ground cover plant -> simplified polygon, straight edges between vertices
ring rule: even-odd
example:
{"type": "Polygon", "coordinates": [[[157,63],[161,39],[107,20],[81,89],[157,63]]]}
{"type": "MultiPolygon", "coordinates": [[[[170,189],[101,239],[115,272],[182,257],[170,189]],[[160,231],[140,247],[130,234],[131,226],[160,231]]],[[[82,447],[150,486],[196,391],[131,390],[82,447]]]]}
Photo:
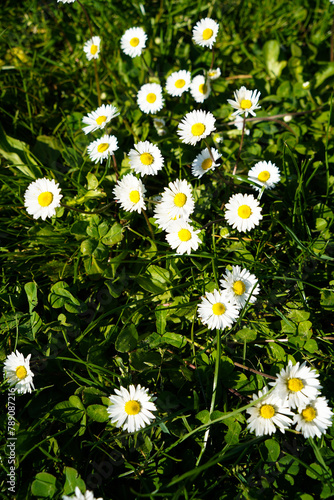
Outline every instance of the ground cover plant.
{"type": "Polygon", "coordinates": [[[1,498],[76,498],[113,500],[133,498],[192,499],[217,498],[313,499],[333,497],[334,430],[332,426],[334,263],[332,231],[334,183],[332,168],[334,160],[332,103],[334,72],[332,28],[334,8],[330,1],[213,1],[206,5],[188,0],[135,1],[113,0],[23,0],[19,5],[6,0],[0,11],[2,43],[0,47],[1,92],[0,156],[1,160],[1,289],[1,360],[3,368],[1,430],[1,498]]]}

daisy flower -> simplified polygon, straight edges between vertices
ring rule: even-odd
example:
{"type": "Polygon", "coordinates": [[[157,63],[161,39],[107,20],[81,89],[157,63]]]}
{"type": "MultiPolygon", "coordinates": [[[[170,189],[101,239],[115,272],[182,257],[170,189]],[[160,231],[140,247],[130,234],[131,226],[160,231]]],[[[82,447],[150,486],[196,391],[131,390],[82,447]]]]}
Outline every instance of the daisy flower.
{"type": "Polygon", "coordinates": [[[64,3],[74,3],[75,0],[57,0],[58,4],[59,2],[64,3]]]}
{"type": "Polygon", "coordinates": [[[178,180],[169,183],[168,188],[165,188],[164,192],[163,192],[160,204],[160,211],[164,211],[169,214],[171,218],[176,217],[181,217],[185,219],[188,219],[190,215],[194,210],[195,206],[194,200],[192,194],[191,185],[185,180],[178,180]]]}
{"type": "Polygon", "coordinates": [[[124,432],[126,429],[129,433],[136,432],[148,425],[156,418],[151,412],[157,410],[156,405],[152,402],[155,398],[148,394],[148,390],[138,385],[136,388],[134,385],[130,385],[128,390],[122,387],[119,390],[115,389],[116,395],[112,395],[109,397],[111,404],[107,409],[112,423],[116,423],[116,427],[121,427],[122,425],[124,432]]]}
{"type": "Polygon", "coordinates": [[[172,96],[181,96],[184,92],[188,90],[191,82],[191,72],[184,70],[179,70],[181,71],[174,72],[167,78],[166,83],[166,92],[172,96]]]}
{"type": "Polygon", "coordinates": [[[91,160],[98,164],[99,160],[101,164],[105,158],[106,160],[110,154],[111,156],[118,148],[118,142],[116,136],[110,136],[106,134],[99,139],[95,140],[88,146],[87,150],[91,160]]]}
{"type": "Polygon", "coordinates": [[[104,104],[98,108],[94,111],[90,113],[82,119],[83,123],[87,125],[87,126],[83,128],[84,133],[87,134],[94,131],[98,129],[103,129],[110,120],[119,115],[119,113],[116,107],[112,105],[106,105],[104,104]]]}
{"type": "Polygon", "coordinates": [[[102,496],[96,499],[95,499],[94,494],[94,493],[88,490],[86,490],[85,494],[82,494],[79,488],[79,487],[76,486],[75,489],[75,495],[73,496],[62,495],[62,500],[103,500],[102,496]]]}
{"type": "Polygon", "coordinates": [[[136,27],[128,29],[121,38],[121,48],[125,54],[133,58],[141,55],[142,52],[145,47],[147,36],[143,29],[139,27],[136,27]]]}
{"type": "Polygon", "coordinates": [[[288,405],[292,408],[298,408],[299,411],[307,405],[318,396],[322,387],[320,384],[318,379],[319,375],[315,370],[308,367],[305,361],[301,366],[298,361],[294,366],[290,359],[287,367],[281,369],[280,373],[276,375],[278,380],[269,384],[275,386],[275,393],[283,403],[286,399],[288,405]]]}
{"type": "Polygon", "coordinates": [[[298,414],[294,416],[294,422],[296,424],[296,430],[301,431],[305,438],[314,437],[314,436],[321,437],[321,434],[325,434],[328,427],[331,427],[333,414],[330,407],[328,407],[328,401],[323,397],[318,397],[307,404],[304,408],[300,408],[298,414]]]}
{"type": "Polygon", "coordinates": [[[115,201],[121,204],[121,206],[124,210],[132,212],[132,211],[136,211],[140,214],[142,209],[145,210],[144,195],[146,191],[145,187],[141,180],[136,177],[132,174],[126,174],[122,179],[118,181],[113,191],[115,201]]]}
{"type": "MultiPolygon", "coordinates": [[[[243,118],[239,115],[237,115],[234,121],[234,125],[238,130],[242,131],[243,127],[243,118]]],[[[245,127],[245,131],[243,132],[247,135],[251,134],[250,133],[250,130],[245,127]]]]}
{"type": "Polygon", "coordinates": [[[231,327],[238,317],[239,316],[239,312],[235,305],[230,302],[225,292],[220,290],[214,290],[213,293],[207,292],[206,293],[198,307],[198,314],[203,324],[208,326],[209,329],[223,329],[227,327],[231,327]]]}
{"type": "Polygon", "coordinates": [[[217,165],[219,164],[215,162],[220,159],[222,155],[218,153],[218,152],[215,148],[211,148],[211,152],[212,158],[210,155],[208,148],[204,148],[201,152],[195,159],[192,164],[192,174],[196,177],[201,178],[204,174],[210,170],[214,170],[217,165]]]}
{"type": "Polygon", "coordinates": [[[141,176],[148,175],[155,175],[163,168],[164,160],[162,156],[159,148],[148,141],[141,142],[136,143],[133,150],[132,148],[129,153],[130,165],[137,174],[138,172],[141,176]]]}
{"type": "Polygon", "coordinates": [[[181,141],[186,144],[194,145],[201,140],[211,134],[211,132],[215,130],[215,119],[212,113],[201,110],[195,110],[186,114],[180,123],[179,122],[177,133],[180,137],[181,141]]]}
{"type": "Polygon", "coordinates": [[[92,38],[85,43],[83,49],[86,54],[87,59],[89,60],[93,59],[97,59],[99,55],[100,47],[101,40],[99,36],[93,36],[92,38]]]}
{"type": "Polygon", "coordinates": [[[257,186],[253,186],[256,190],[260,191],[263,186],[269,189],[273,188],[280,180],[280,172],[276,165],[271,162],[264,161],[260,161],[251,168],[248,173],[248,179],[259,185],[257,186]]]}
{"type": "Polygon", "coordinates": [[[246,118],[249,113],[254,116],[256,116],[255,110],[261,108],[261,106],[258,106],[259,96],[260,98],[260,92],[256,90],[253,91],[245,89],[247,88],[243,86],[238,90],[234,92],[235,100],[228,99],[228,103],[237,110],[231,115],[240,115],[244,113],[246,118]]]}
{"type": "Polygon", "coordinates": [[[29,215],[32,215],[34,219],[42,218],[43,221],[48,217],[52,217],[56,212],[56,208],[60,206],[60,201],[62,197],[61,191],[54,179],[50,180],[46,178],[42,178],[34,181],[29,185],[24,195],[24,205],[29,215]]]}
{"type": "Polygon", "coordinates": [[[218,79],[221,75],[221,71],[219,67],[215,68],[217,69],[212,69],[208,70],[207,75],[208,79],[213,81],[214,80],[218,79]]]}
{"type": "Polygon", "coordinates": [[[238,193],[231,196],[226,206],[225,220],[239,231],[244,232],[253,229],[257,225],[262,218],[261,209],[259,205],[259,201],[254,198],[253,195],[242,194],[238,193]]]}
{"type": "Polygon", "coordinates": [[[263,391],[259,391],[258,395],[253,394],[253,400],[256,404],[252,407],[248,408],[246,411],[250,416],[247,420],[247,428],[257,436],[270,435],[276,432],[277,426],[281,432],[285,434],[285,429],[289,428],[292,423],[292,419],[289,417],[294,414],[286,404],[281,404],[275,395],[272,393],[258,403],[255,402],[268,392],[268,387],[264,387],[263,391]]]}
{"type": "Polygon", "coordinates": [[[203,103],[207,98],[210,95],[211,91],[210,81],[205,79],[205,75],[197,75],[192,81],[190,85],[190,92],[195,101],[199,103],[203,103]]]}
{"type": "Polygon", "coordinates": [[[220,284],[225,290],[231,302],[235,303],[238,309],[242,309],[247,302],[250,304],[256,302],[256,296],[259,292],[259,288],[258,281],[255,275],[251,274],[247,269],[243,269],[238,265],[236,266],[232,266],[232,271],[226,270],[226,274],[223,274],[223,279],[220,280],[220,284]]]}
{"type": "MultiPolygon", "coordinates": [[[[173,222],[174,221],[181,219],[181,217],[179,216],[174,216],[173,218],[170,212],[166,212],[166,208],[161,208],[160,203],[155,206],[154,210],[154,214],[155,222],[157,223],[158,227],[165,231],[167,231],[170,226],[173,222]]],[[[184,221],[188,220],[188,218],[186,219],[182,217],[183,222],[184,221]]]]}
{"type": "Polygon", "coordinates": [[[153,118],[153,124],[159,136],[165,135],[166,133],[166,131],[165,127],[166,123],[164,119],[160,118],[153,118]]]}
{"type": "Polygon", "coordinates": [[[26,394],[27,392],[31,393],[34,388],[33,379],[34,375],[30,368],[30,361],[31,353],[25,358],[17,349],[16,352],[8,355],[4,363],[3,372],[4,370],[4,379],[5,377],[11,386],[15,385],[15,389],[18,394],[26,394]]]}
{"type": "Polygon", "coordinates": [[[194,230],[192,226],[187,222],[182,219],[178,220],[172,221],[167,230],[166,239],[171,247],[172,249],[176,249],[176,254],[182,254],[187,253],[189,256],[192,250],[196,251],[201,241],[197,234],[200,233],[200,230],[194,230]]]}
{"type": "Polygon", "coordinates": [[[141,111],[147,114],[150,113],[155,113],[159,111],[163,108],[164,104],[164,100],[162,96],[162,88],[159,84],[155,83],[149,83],[143,85],[138,92],[137,97],[137,102],[139,107],[141,111]]]}
{"type": "Polygon", "coordinates": [[[217,22],[210,18],[205,18],[198,21],[194,27],[192,32],[193,34],[192,38],[195,44],[199,45],[203,47],[208,47],[211,49],[216,40],[217,35],[219,28],[219,26],[217,22]]]}

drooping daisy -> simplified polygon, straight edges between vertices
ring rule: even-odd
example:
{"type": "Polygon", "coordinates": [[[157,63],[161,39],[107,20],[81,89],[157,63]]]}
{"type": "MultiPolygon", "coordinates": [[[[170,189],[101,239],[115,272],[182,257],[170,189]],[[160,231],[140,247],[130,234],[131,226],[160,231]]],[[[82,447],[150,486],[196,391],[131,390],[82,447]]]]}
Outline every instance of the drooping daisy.
{"type": "Polygon", "coordinates": [[[137,102],[139,107],[141,111],[147,114],[150,113],[155,113],[159,111],[163,108],[164,104],[164,100],[162,96],[162,88],[159,84],[155,83],[149,83],[143,85],[138,92],[137,97],[137,102]]]}
{"type": "Polygon", "coordinates": [[[278,380],[269,384],[275,386],[275,393],[282,402],[286,400],[288,405],[292,408],[298,408],[299,410],[307,405],[319,395],[322,387],[320,384],[318,379],[319,375],[315,370],[308,367],[305,361],[301,366],[298,361],[294,366],[290,359],[287,367],[281,369],[280,373],[276,375],[278,380]]]}
{"type": "Polygon", "coordinates": [[[121,48],[125,54],[133,58],[141,55],[142,52],[145,47],[147,36],[143,29],[139,27],[135,27],[127,30],[123,35],[121,39],[121,48]]]}
{"type": "Polygon", "coordinates": [[[326,433],[326,429],[332,425],[333,414],[330,407],[328,407],[328,401],[323,397],[318,397],[307,404],[304,408],[300,408],[298,414],[294,416],[294,422],[296,424],[296,430],[301,431],[305,438],[314,437],[314,436],[321,437],[321,435],[326,433]]]}
{"type": "Polygon", "coordinates": [[[159,136],[165,135],[166,133],[166,129],[165,127],[166,123],[164,119],[162,118],[153,118],[153,124],[159,136]]]}
{"type": "Polygon", "coordinates": [[[214,170],[216,166],[219,166],[216,162],[222,155],[218,153],[218,152],[215,148],[211,148],[211,156],[207,147],[201,151],[201,152],[195,159],[192,164],[192,174],[196,177],[201,178],[204,174],[210,170],[214,170]]]}
{"type": "Polygon", "coordinates": [[[24,205],[29,215],[32,215],[34,219],[42,218],[43,221],[48,217],[52,217],[56,212],[56,208],[60,206],[60,201],[62,197],[61,191],[54,179],[50,180],[46,178],[42,178],[34,181],[29,185],[24,195],[24,205]]]}
{"type": "Polygon", "coordinates": [[[76,486],[75,489],[75,495],[73,496],[62,495],[62,500],[103,500],[102,496],[96,499],[95,499],[94,494],[94,493],[88,490],[83,494],[81,492],[79,488],[79,487],[76,486]]]}
{"type": "Polygon", "coordinates": [[[192,38],[195,44],[197,44],[203,47],[208,47],[211,49],[216,40],[217,34],[218,34],[219,26],[217,22],[210,18],[205,18],[197,22],[193,29],[193,34],[192,38]]]}
{"type": "Polygon", "coordinates": [[[88,146],[87,150],[90,157],[92,161],[96,163],[100,162],[101,163],[111,155],[118,149],[118,142],[116,136],[110,136],[107,134],[96,140],[88,146]]]}
{"type": "Polygon", "coordinates": [[[92,38],[85,43],[83,49],[86,54],[87,59],[89,60],[98,58],[100,50],[100,46],[101,40],[99,36],[93,36],[92,38]]]}
{"type": "Polygon", "coordinates": [[[253,186],[256,190],[260,191],[263,186],[269,189],[273,188],[280,180],[280,172],[276,165],[271,162],[261,161],[257,163],[249,170],[248,175],[249,180],[255,182],[259,186],[253,186]]]}
{"type": "MultiPolygon", "coordinates": [[[[275,395],[272,393],[262,400],[246,410],[246,412],[251,415],[247,420],[247,428],[257,436],[270,435],[276,432],[277,426],[281,432],[285,434],[285,429],[289,428],[292,423],[292,419],[289,417],[294,414],[286,404],[281,404],[275,395]]],[[[268,387],[264,387],[264,389],[257,394],[253,394],[253,401],[255,402],[268,392],[268,387]]]]}
{"type": "MultiPolygon", "coordinates": [[[[234,125],[238,130],[242,131],[243,127],[243,118],[239,115],[237,115],[234,121],[234,125]]],[[[247,128],[247,124],[245,127],[244,134],[248,135],[250,134],[250,130],[247,128]]]]}
{"type": "Polygon", "coordinates": [[[107,105],[103,104],[103,105],[99,107],[94,111],[90,113],[82,119],[83,123],[88,125],[82,129],[86,135],[87,134],[94,131],[98,129],[103,129],[110,120],[119,115],[119,113],[116,107],[112,105],[107,105]]]}
{"type": "Polygon", "coordinates": [[[126,174],[122,179],[118,181],[113,191],[114,197],[117,203],[120,203],[123,209],[130,212],[135,211],[141,214],[141,210],[145,208],[144,195],[146,191],[145,187],[140,179],[138,179],[132,174],[126,174]]]}
{"type": "Polygon", "coordinates": [[[131,149],[129,153],[130,165],[134,170],[142,176],[147,175],[155,175],[163,168],[164,160],[162,156],[159,148],[148,141],[141,141],[136,144],[133,149],[131,149]]]}
{"type": "Polygon", "coordinates": [[[5,360],[3,369],[4,373],[4,379],[5,377],[11,386],[15,386],[15,389],[18,394],[26,394],[27,392],[31,393],[34,388],[33,379],[34,375],[30,368],[30,360],[31,354],[24,358],[23,354],[16,350],[16,351],[7,356],[6,360],[5,360]]]}
{"type": "Polygon", "coordinates": [[[259,222],[262,218],[261,209],[259,205],[259,201],[254,198],[253,195],[242,194],[238,193],[231,196],[226,206],[225,218],[229,224],[230,224],[239,231],[244,232],[253,229],[259,222]]]}
{"type": "Polygon", "coordinates": [[[227,327],[231,327],[233,323],[238,319],[239,312],[236,306],[229,301],[225,291],[218,290],[214,289],[213,293],[207,292],[198,307],[198,314],[203,324],[208,326],[209,329],[223,329],[227,327]]]}
{"type": "Polygon", "coordinates": [[[190,85],[190,92],[195,101],[199,103],[203,103],[208,97],[210,95],[211,91],[210,81],[205,79],[205,75],[196,75],[198,76],[194,77],[190,85]]]}
{"type": "Polygon", "coordinates": [[[177,180],[169,183],[168,188],[165,188],[164,192],[163,192],[160,204],[160,210],[166,213],[170,214],[171,218],[177,217],[181,217],[187,220],[188,218],[194,210],[195,206],[194,199],[193,200],[191,185],[185,180],[177,180]]]}
{"type": "Polygon", "coordinates": [[[179,122],[177,133],[180,137],[181,141],[186,144],[194,145],[201,140],[211,134],[211,132],[215,130],[215,119],[212,113],[201,110],[195,110],[190,112],[185,115],[180,123],[179,122]]]}
{"type": "Polygon", "coordinates": [[[208,70],[207,75],[208,78],[213,81],[214,80],[218,79],[221,75],[221,71],[219,67],[215,68],[217,69],[212,69],[208,70]]]}
{"type": "Polygon", "coordinates": [[[256,296],[260,290],[256,276],[250,273],[247,269],[243,269],[239,265],[235,266],[232,266],[232,271],[226,270],[226,274],[223,274],[223,279],[220,280],[220,284],[225,290],[230,299],[239,309],[243,308],[247,301],[250,304],[256,302],[256,296]]]}
{"type": "Polygon", "coordinates": [[[181,71],[174,72],[167,78],[166,83],[166,92],[172,96],[181,96],[184,92],[188,90],[191,82],[191,72],[184,70],[179,70],[181,71]]]}
{"type": "Polygon", "coordinates": [[[170,245],[172,249],[176,249],[176,253],[181,254],[187,253],[189,255],[192,250],[196,251],[201,241],[198,235],[200,232],[200,230],[194,230],[192,226],[187,222],[182,219],[178,219],[180,220],[172,221],[167,230],[166,239],[170,245]]]}
{"type": "Polygon", "coordinates": [[[258,106],[259,96],[260,98],[260,92],[256,90],[253,91],[245,89],[247,88],[243,86],[238,90],[234,92],[235,100],[227,99],[228,103],[237,110],[231,115],[240,115],[244,113],[246,118],[249,113],[254,116],[256,116],[255,110],[261,108],[261,106],[258,106]]]}
{"type": "Polygon", "coordinates": [[[128,390],[121,386],[120,390],[116,389],[115,390],[116,395],[112,395],[109,397],[111,404],[107,409],[112,423],[116,423],[116,427],[121,427],[122,425],[124,432],[126,429],[129,433],[136,432],[148,425],[155,419],[155,416],[150,412],[158,410],[153,402],[154,398],[148,393],[148,389],[139,386],[130,385],[128,390]]]}

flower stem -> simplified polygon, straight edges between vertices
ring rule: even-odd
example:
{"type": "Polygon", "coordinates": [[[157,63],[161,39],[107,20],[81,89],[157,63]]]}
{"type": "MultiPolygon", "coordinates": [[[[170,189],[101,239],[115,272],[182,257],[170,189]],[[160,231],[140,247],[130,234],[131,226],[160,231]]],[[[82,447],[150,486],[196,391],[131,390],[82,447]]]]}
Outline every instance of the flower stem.
{"type": "Polygon", "coordinates": [[[152,70],[148,65],[144,57],[143,53],[141,53],[141,57],[143,62],[144,62],[144,64],[149,72],[150,76],[154,76],[154,74],[152,70]]]}
{"type": "Polygon", "coordinates": [[[155,240],[153,230],[148,218],[145,210],[142,210],[144,216],[147,224],[153,241],[155,240]]]}
{"type": "Polygon", "coordinates": [[[243,144],[245,130],[246,118],[244,114],[243,121],[243,125],[241,139],[238,154],[236,162],[234,167],[233,174],[234,175],[235,175],[237,168],[237,166],[239,161],[242,148],[243,144]]]}

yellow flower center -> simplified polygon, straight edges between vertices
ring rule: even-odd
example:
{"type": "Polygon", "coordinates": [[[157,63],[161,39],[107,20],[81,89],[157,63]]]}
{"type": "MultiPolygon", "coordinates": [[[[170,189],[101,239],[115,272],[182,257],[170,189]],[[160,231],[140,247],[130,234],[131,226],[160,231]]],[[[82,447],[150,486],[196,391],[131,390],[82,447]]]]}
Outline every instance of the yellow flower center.
{"type": "Polygon", "coordinates": [[[192,125],[191,130],[192,135],[197,136],[198,136],[202,135],[205,131],[206,128],[204,124],[200,123],[195,123],[197,124],[192,125]]]}
{"type": "Polygon", "coordinates": [[[174,198],[174,204],[179,207],[183,207],[185,204],[187,200],[187,196],[183,193],[177,193],[174,198]]]}
{"type": "Polygon", "coordinates": [[[310,422],[314,420],[316,418],[317,414],[316,410],[311,406],[307,406],[302,412],[302,415],[304,419],[306,422],[310,422]]]}
{"type": "Polygon", "coordinates": [[[212,165],[213,162],[212,161],[210,158],[208,158],[204,160],[201,165],[202,169],[205,170],[209,169],[212,165]]]}
{"type": "Polygon", "coordinates": [[[232,288],[233,288],[234,293],[239,296],[243,295],[246,289],[246,287],[244,283],[240,280],[236,281],[235,281],[232,288]]]}
{"type": "Polygon", "coordinates": [[[182,228],[178,233],[178,236],[181,241],[189,241],[191,238],[191,232],[187,229],[182,228]]]}
{"type": "Polygon", "coordinates": [[[175,83],[175,87],[178,88],[182,88],[184,87],[186,82],[185,81],[184,79],[178,79],[175,83]]]}
{"type": "Polygon", "coordinates": [[[263,171],[261,172],[260,172],[258,176],[258,180],[262,182],[266,182],[270,177],[270,173],[267,171],[263,171]]]}
{"type": "Polygon", "coordinates": [[[127,401],[124,407],[125,412],[129,415],[137,415],[141,410],[141,404],[137,401],[133,400],[127,401]]]}
{"type": "Polygon", "coordinates": [[[24,379],[27,375],[27,371],[25,367],[23,366],[18,366],[16,369],[16,375],[20,380],[24,379]]]}
{"type": "Polygon", "coordinates": [[[238,216],[243,219],[247,219],[251,216],[252,212],[249,206],[247,205],[240,205],[238,209],[238,216]]]}
{"type": "Polygon", "coordinates": [[[132,190],[129,195],[130,201],[133,203],[138,203],[138,202],[140,199],[140,195],[138,190],[132,190]]]}
{"type": "Polygon", "coordinates": [[[205,94],[207,91],[207,85],[202,83],[202,84],[199,85],[199,92],[203,94],[205,94]]]}
{"type": "Polygon", "coordinates": [[[98,50],[98,46],[94,44],[92,44],[90,49],[90,53],[93,55],[95,55],[96,54],[98,50]]]}
{"type": "Polygon", "coordinates": [[[208,76],[211,77],[215,76],[216,72],[213,70],[214,71],[210,71],[208,72],[208,76]]]}
{"type": "Polygon", "coordinates": [[[215,303],[214,305],[213,303],[212,310],[213,314],[217,315],[221,315],[225,313],[226,309],[224,305],[221,303],[215,303]]]}
{"type": "Polygon", "coordinates": [[[107,119],[107,117],[103,115],[99,116],[96,120],[96,122],[98,125],[102,125],[107,119]]]}
{"type": "Polygon", "coordinates": [[[209,28],[207,28],[203,31],[202,38],[203,36],[203,40],[207,40],[211,38],[213,34],[213,30],[209,28]]]}
{"type": "Polygon", "coordinates": [[[243,99],[242,101],[241,99],[240,107],[243,109],[247,109],[251,108],[252,104],[252,102],[248,99],[243,99]]]}
{"type": "Polygon", "coordinates": [[[103,153],[104,152],[108,149],[109,145],[108,143],[100,143],[97,148],[97,150],[99,153],[103,153]]]}
{"type": "Polygon", "coordinates": [[[304,385],[301,379],[297,378],[292,378],[288,380],[288,389],[293,392],[297,392],[301,391],[304,387],[304,385]]]}
{"type": "Polygon", "coordinates": [[[40,206],[45,207],[49,206],[52,203],[53,199],[53,194],[50,192],[42,192],[38,197],[38,202],[40,206]]]}
{"type": "Polygon", "coordinates": [[[149,93],[146,98],[147,102],[152,103],[154,103],[156,100],[156,95],[153,93],[149,93]]]}
{"type": "Polygon", "coordinates": [[[154,161],[154,157],[149,153],[144,153],[140,155],[140,160],[142,164],[147,165],[151,165],[154,161]]]}
{"type": "Polygon", "coordinates": [[[263,418],[268,419],[272,418],[275,414],[275,410],[273,406],[271,405],[265,404],[261,406],[260,411],[260,416],[263,418]]]}
{"type": "Polygon", "coordinates": [[[133,48],[134,47],[138,46],[139,42],[139,38],[135,37],[130,40],[130,44],[133,48]]]}

